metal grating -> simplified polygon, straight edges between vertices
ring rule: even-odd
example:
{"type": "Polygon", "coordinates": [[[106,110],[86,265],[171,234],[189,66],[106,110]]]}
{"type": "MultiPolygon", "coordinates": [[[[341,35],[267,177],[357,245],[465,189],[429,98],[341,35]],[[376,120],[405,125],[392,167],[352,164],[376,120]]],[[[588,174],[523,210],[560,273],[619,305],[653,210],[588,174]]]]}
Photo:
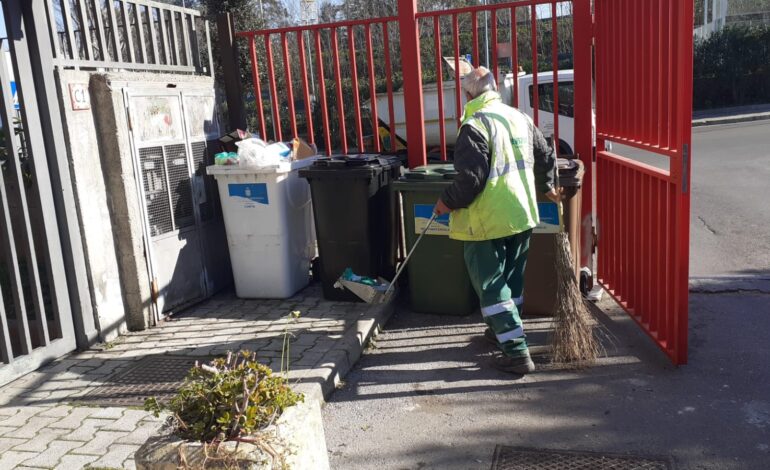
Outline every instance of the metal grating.
{"type": "Polygon", "coordinates": [[[146,202],[148,222],[150,226],[151,236],[158,236],[173,231],[173,223],[171,213],[163,154],[163,148],[158,146],[140,149],[139,156],[146,202]]]}
{"type": "Polygon", "coordinates": [[[674,468],[671,459],[656,457],[636,456],[621,454],[615,454],[565,451],[542,449],[518,448],[505,446],[496,446],[491,470],[669,470],[674,468]]]}
{"type": "Polygon", "coordinates": [[[77,399],[78,402],[102,406],[142,406],[146,398],[155,397],[160,401],[168,401],[178,390],[188,372],[193,366],[196,360],[205,362],[211,358],[160,355],[144,357],[128,370],[123,371],[108,379],[104,383],[87,394],[77,399]]]}
{"type": "Polygon", "coordinates": [[[190,172],[187,157],[186,149],[184,144],[176,144],[164,146],[171,198],[174,218],[174,228],[177,230],[195,225],[190,172]]]}

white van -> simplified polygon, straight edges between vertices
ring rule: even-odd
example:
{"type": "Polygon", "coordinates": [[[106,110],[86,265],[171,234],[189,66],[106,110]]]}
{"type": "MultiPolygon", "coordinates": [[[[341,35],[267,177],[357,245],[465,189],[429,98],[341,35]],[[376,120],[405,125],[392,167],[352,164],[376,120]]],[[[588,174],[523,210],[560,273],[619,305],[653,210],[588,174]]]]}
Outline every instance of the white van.
{"type": "MultiPolygon", "coordinates": [[[[558,73],[559,155],[572,155],[574,147],[574,70],[563,70],[558,73]]],[[[549,140],[554,132],[554,107],[553,72],[542,72],[537,75],[538,103],[538,127],[549,140]]],[[[520,72],[518,77],[519,103],[519,109],[534,119],[534,75],[520,72]]],[[[503,81],[500,91],[504,103],[511,103],[513,90],[513,74],[509,73],[503,81]]]]}
{"type": "MultiPolygon", "coordinates": [[[[559,155],[572,155],[574,147],[574,70],[563,70],[558,72],[559,84],[559,155]]],[[[549,140],[554,131],[553,99],[553,72],[542,72],[538,74],[539,128],[549,140]]],[[[440,146],[440,129],[437,88],[436,83],[423,85],[425,139],[429,149],[440,146]]],[[[447,146],[452,147],[456,141],[458,111],[456,105],[456,95],[454,79],[452,77],[443,83],[444,120],[443,125],[445,132],[447,146]]],[[[533,75],[520,72],[518,77],[519,83],[519,109],[534,118],[534,96],[533,75]]],[[[395,133],[402,139],[408,141],[408,136],[405,119],[403,90],[393,92],[395,133]]],[[[387,126],[388,116],[388,97],[380,94],[377,98],[378,104],[378,116],[381,128],[380,135],[388,135],[387,126]]],[[[499,91],[505,103],[511,103],[513,90],[513,73],[508,73],[503,79],[499,91]]],[[[465,103],[465,97],[461,94],[460,114],[465,103]]],[[[363,106],[368,108],[368,103],[363,106]]]]}

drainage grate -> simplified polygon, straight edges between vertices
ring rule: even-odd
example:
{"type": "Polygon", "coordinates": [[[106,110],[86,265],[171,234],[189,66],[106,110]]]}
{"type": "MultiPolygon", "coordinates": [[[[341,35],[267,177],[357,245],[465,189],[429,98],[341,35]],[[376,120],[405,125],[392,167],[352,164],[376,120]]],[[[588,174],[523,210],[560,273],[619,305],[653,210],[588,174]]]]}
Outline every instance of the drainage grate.
{"type": "Polygon", "coordinates": [[[207,362],[209,358],[160,355],[162,356],[148,356],[141,359],[132,367],[108,379],[101,385],[77,400],[83,403],[102,406],[142,406],[146,398],[155,397],[162,401],[167,401],[176,393],[187,373],[193,366],[196,360],[207,362]]]}
{"type": "Polygon", "coordinates": [[[554,450],[518,448],[497,445],[493,461],[492,470],[669,470],[674,469],[671,460],[666,458],[634,456],[619,454],[613,454],[586,452],[558,451],[554,450]]]}

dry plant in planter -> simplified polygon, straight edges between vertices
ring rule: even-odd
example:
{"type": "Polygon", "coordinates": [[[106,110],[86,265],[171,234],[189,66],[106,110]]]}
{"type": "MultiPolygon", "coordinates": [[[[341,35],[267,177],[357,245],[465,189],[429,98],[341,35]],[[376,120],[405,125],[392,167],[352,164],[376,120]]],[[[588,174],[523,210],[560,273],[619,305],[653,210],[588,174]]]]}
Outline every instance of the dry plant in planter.
{"type": "MultiPolygon", "coordinates": [[[[225,462],[233,459],[232,453],[219,452],[223,445],[229,449],[234,441],[236,449],[241,442],[256,446],[262,451],[271,456],[274,462],[281,460],[270,440],[260,433],[273,424],[285,409],[304,400],[302,395],[294,392],[289,388],[286,378],[274,373],[270,368],[257,362],[256,352],[242,351],[236,354],[228,353],[226,357],[214,359],[208,364],[196,364],[189,373],[178,393],[168,404],[163,404],[152,398],[145,401],[145,409],[158,416],[163,412],[170,412],[169,424],[176,436],[188,442],[202,442],[205,455],[203,466],[207,468],[240,468],[238,462],[225,462]]],[[[183,469],[186,465],[185,458],[180,449],[179,462],[183,469]]]]}

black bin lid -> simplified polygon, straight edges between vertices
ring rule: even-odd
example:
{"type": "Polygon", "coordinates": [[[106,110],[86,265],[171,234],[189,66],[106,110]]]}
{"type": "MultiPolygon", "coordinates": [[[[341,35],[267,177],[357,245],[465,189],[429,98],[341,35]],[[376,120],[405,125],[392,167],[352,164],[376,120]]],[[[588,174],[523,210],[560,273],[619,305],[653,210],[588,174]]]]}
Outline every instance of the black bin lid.
{"type": "Polygon", "coordinates": [[[327,157],[318,158],[311,166],[299,170],[299,176],[307,178],[349,178],[373,177],[380,175],[384,170],[389,172],[396,177],[401,167],[401,158],[376,154],[338,154],[327,157]]]}

